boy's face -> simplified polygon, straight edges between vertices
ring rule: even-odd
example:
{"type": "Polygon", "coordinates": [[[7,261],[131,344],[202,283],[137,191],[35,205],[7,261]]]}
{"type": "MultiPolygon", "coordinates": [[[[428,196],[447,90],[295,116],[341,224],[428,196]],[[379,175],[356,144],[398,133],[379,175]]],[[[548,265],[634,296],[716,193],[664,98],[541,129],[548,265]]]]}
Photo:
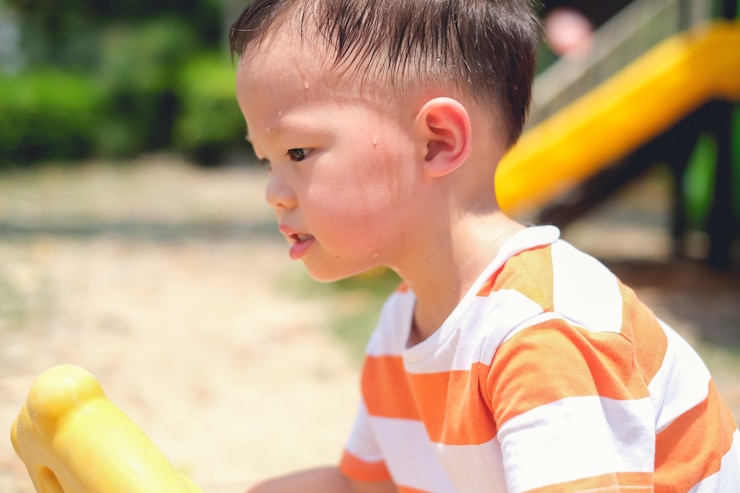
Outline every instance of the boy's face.
{"type": "Polygon", "coordinates": [[[361,95],[354,85],[346,83],[338,84],[335,76],[321,67],[322,51],[316,46],[283,34],[270,37],[260,48],[253,47],[241,58],[237,73],[237,97],[248,127],[248,136],[258,157],[269,161],[271,169],[265,197],[275,212],[280,229],[288,241],[290,258],[303,261],[310,275],[318,280],[329,281],[351,276],[379,265],[393,265],[398,260],[414,207],[412,196],[418,178],[414,163],[414,144],[411,133],[413,118],[404,118],[361,95]]]}

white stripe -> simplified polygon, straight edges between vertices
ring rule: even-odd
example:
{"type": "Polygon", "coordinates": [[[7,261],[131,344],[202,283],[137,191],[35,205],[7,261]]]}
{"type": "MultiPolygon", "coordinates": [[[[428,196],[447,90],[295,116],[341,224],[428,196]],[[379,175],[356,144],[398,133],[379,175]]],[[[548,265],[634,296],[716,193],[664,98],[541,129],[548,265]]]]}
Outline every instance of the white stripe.
{"type": "Polygon", "coordinates": [[[722,458],[720,471],[704,479],[690,490],[689,493],[736,493],[740,488],[740,433],[737,429],[733,436],[733,442],[731,448],[722,458]]]}
{"type": "Polygon", "coordinates": [[[470,300],[467,319],[451,321],[459,327],[437,331],[417,346],[403,352],[404,361],[406,370],[411,373],[427,373],[444,372],[452,370],[469,371],[476,363],[490,364],[494,353],[511,329],[514,324],[519,323],[522,317],[533,317],[543,312],[541,307],[517,291],[506,290],[493,293],[490,297],[480,297],[470,300]],[[444,334],[448,334],[446,341],[439,340],[444,334]]]}
{"type": "Polygon", "coordinates": [[[552,245],[554,311],[593,332],[621,332],[623,303],[616,277],[603,265],[595,259],[577,250],[565,242],[558,242],[552,245]]]}
{"type": "Polygon", "coordinates": [[[543,312],[542,307],[518,291],[507,289],[498,291],[490,297],[490,302],[486,307],[485,319],[490,326],[485,328],[487,333],[480,349],[480,361],[486,364],[490,364],[495,352],[502,343],[520,330],[538,322],[531,322],[539,319],[543,312]],[[523,325],[521,320],[527,320],[523,325]]]}
{"type": "Polygon", "coordinates": [[[441,466],[435,451],[435,445],[429,439],[423,424],[419,421],[394,418],[386,418],[370,416],[370,423],[375,432],[388,468],[394,480],[397,484],[436,493],[451,493],[455,492],[449,477],[441,466]]]}
{"type": "Polygon", "coordinates": [[[366,348],[366,355],[377,357],[389,355],[394,356],[400,355],[407,342],[412,320],[415,301],[414,293],[408,292],[395,292],[386,301],[381,311],[378,323],[366,348]]]}
{"type": "Polygon", "coordinates": [[[488,442],[476,445],[438,445],[437,449],[442,461],[450,472],[455,491],[469,493],[507,493],[505,474],[502,463],[500,444],[496,438],[488,442]]]}
{"type": "Polygon", "coordinates": [[[559,314],[551,312],[544,312],[544,313],[526,320],[519,325],[515,327],[507,334],[502,343],[507,341],[522,331],[536,325],[542,324],[549,321],[557,319],[560,320],[564,320],[562,316],[559,314]]]}
{"type": "Polygon", "coordinates": [[[372,430],[370,427],[369,416],[363,399],[357,413],[352,430],[346,443],[346,449],[353,455],[366,462],[375,462],[384,460],[372,430]]]}
{"type": "Polygon", "coordinates": [[[671,328],[661,323],[667,337],[667,343],[666,352],[660,368],[648,386],[654,405],[656,433],[661,431],[675,419],[706,399],[711,377],[708,370],[693,348],[671,328]]]}
{"type": "MultiPolygon", "coordinates": [[[[411,325],[416,299],[414,294],[411,290],[404,292],[396,292],[391,295],[382,309],[379,321],[366,349],[366,353],[371,356],[398,355],[402,353],[406,346],[411,325]]],[[[496,257],[487,267],[468,291],[463,302],[458,305],[449,318],[449,321],[455,320],[453,330],[462,323],[467,327],[470,320],[467,299],[472,298],[479,298],[484,302],[489,298],[477,297],[476,294],[489,279],[492,274],[512,256],[525,250],[554,242],[559,238],[559,230],[553,226],[539,226],[525,229],[519,232],[507,241],[498,253],[496,257]]],[[[438,330],[439,337],[445,337],[451,330],[438,330]]],[[[455,363],[455,369],[465,369],[467,365],[455,363]]],[[[473,313],[472,317],[479,317],[482,312],[478,311],[473,313]]]]}
{"type": "Polygon", "coordinates": [[[536,408],[510,419],[500,427],[498,438],[502,444],[503,458],[511,492],[519,492],[554,484],[615,472],[649,472],[653,471],[655,440],[652,422],[653,412],[650,399],[620,401],[594,396],[565,398],[536,408]]]}

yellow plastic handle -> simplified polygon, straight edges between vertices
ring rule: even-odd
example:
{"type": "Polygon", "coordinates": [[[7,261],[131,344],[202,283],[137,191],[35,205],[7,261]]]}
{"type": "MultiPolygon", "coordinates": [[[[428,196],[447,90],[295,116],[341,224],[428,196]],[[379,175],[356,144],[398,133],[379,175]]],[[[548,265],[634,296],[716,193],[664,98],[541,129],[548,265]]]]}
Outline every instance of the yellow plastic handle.
{"type": "Polygon", "coordinates": [[[108,400],[95,377],[79,366],[61,365],[50,369],[41,375],[32,386],[27,399],[12,427],[11,438],[15,451],[26,466],[34,486],[39,493],[202,493],[199,488],[171,465],[149,438],[127,416],[108,400]]]}

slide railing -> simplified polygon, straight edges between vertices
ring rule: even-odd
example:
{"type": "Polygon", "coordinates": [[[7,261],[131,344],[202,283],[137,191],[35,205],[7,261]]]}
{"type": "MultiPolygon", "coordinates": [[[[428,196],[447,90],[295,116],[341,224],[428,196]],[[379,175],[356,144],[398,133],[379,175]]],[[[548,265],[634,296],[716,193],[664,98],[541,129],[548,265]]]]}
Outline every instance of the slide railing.
{"type": "Polygon", "coordinates": [[[598,86],[665,39],[703,23],[714,17],[717,6],[713,0],[637,0],[629,5],[599,28],[592,35],[591,46],[587,53],[577,57],[563,57],[557,60],[536,78],[533,90],[533,105],[528,121],[528,129],[547,118],[598,86]]]}

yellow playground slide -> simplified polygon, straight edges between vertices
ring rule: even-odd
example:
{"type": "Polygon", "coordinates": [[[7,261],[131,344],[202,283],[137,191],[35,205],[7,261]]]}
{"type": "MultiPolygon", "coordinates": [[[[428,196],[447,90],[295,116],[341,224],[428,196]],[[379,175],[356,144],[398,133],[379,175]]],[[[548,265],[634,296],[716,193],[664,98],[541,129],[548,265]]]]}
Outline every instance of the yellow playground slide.
{"type": "Polygon", "coordinates": [[[740,101],[740,22],[720,21],[675,36],[661,43],[604,83],[554,115],[526,132],[500,165],[496,178],[496,186],[502,208],[512,214],[530,212],[542,206],[659,135],[705,102],[715,99],[740,101]]]}

